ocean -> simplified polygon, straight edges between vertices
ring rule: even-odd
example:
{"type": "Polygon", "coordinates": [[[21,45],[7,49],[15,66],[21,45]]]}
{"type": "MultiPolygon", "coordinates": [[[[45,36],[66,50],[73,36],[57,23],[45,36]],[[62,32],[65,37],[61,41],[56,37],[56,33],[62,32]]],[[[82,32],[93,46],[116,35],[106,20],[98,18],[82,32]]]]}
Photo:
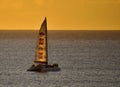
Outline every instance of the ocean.
{"type": "Polygon", "coordinates": [[[120,87],[120,31],[81,31],[64,31],[60,30],[56,31],[50,30],[48,32],[48,56],[49,64],[58,63],[61,69],[61,71],[57,72],[46,72],[42,73],[36,72],[28,72],[27,69],[30,68],[33,63],[35,56],[36,43],[37,39],[38,31],[6,31],[2,31],[1,29],[0,34],[0,87],[120,87]]]}

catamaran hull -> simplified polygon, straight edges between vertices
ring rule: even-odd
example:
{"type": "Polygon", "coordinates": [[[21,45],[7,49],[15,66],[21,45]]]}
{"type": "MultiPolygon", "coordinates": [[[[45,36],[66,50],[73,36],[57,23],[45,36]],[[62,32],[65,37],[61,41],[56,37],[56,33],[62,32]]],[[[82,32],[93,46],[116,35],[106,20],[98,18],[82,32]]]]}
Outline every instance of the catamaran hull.
{"type": "Polygon", "coordinates": [[[41,72],[54,71],[60,71],[60,69],[57,64],[49,65],[42,65],[40,64],[36,66],[34,65],[33,65],[26,71],[34,71],[41,72]]]}

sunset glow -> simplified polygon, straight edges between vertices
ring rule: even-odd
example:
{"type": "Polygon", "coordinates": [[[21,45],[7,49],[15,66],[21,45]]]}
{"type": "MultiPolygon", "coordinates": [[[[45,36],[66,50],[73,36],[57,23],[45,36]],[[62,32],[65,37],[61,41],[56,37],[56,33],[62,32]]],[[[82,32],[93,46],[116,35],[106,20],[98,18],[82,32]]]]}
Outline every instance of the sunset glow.
{"type": "Polygon", "coordinates": [[[45,17],[47,17],[48,25],[48,29],[51,30],[94,30],[120,30],[120,0],[0,0],[0,30],[36,30],[40,28],[40,25],[45,17]]]}

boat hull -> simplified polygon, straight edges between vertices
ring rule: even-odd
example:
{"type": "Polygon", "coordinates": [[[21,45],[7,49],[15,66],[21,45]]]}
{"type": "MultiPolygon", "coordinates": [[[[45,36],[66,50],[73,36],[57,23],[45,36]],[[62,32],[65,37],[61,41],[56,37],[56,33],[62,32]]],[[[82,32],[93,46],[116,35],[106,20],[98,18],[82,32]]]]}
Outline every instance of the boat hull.
{"type": "Polygon", "coordinates": [[[60,71],[60,69],[58,65],[59,64],[47,65],[37,64],[39,65],[33,65],[26,71],[34,71],[41,72],[54,71],[60,71]]]}

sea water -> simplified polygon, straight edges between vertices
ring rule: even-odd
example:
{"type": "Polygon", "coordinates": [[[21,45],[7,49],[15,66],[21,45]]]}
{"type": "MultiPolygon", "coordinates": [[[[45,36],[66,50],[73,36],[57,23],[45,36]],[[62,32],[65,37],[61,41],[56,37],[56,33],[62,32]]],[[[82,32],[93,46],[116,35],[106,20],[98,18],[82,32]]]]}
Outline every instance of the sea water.
{"type": "Polygon", "coordinates": [[[36,45],[37,39],[38,31],[0,31],[0,87],[120,87],[120,31],[48,31],[48,56],[49,64],[58,63],[61,69],[61,71],[57,72],[46,72],[42,73],[36,72],[28,72],[27,69],[30,68],[33,63],[35,56],[36,45]]]}

